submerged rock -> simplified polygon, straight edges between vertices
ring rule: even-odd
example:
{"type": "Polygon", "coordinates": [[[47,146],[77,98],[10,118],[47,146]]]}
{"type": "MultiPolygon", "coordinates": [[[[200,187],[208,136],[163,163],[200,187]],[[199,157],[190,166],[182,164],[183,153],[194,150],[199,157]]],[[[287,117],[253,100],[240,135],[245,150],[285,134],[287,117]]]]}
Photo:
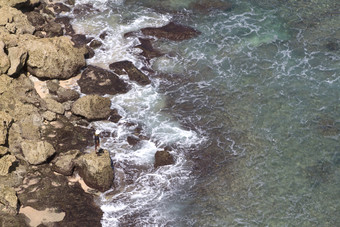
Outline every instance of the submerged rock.
{"type": "Polygon", "coordinates": [[[114,172],[112,167],[112,163],[109,152],[105,149],[101,154],[97,155],[94,151],[79,158],[77,164],[79,168],[79,172],[80,176],[84,179],[85,183],[89,186],[103,192],[111,188],[114,178],[114,172]]]}
{"type": "Polygon", "coordinates": [[[49,143],[45,141],[38,141],[26,140],[21,143],[22,151],[24,155],[26,160],[31,164],[36,165],[40,164],[44,162],[55,153],[55,150],[53,146],[49,143]]]}
{"type": "Polygon", "coordinates": [[[163,151],[157,151],[155,155],[155,160],[154,167],[157,168],[157,167],[167,165],[174,164],[174,160],[172,155],[167,151],[165,150],[161,150],[163,151]]]}
{"type": "Polygon", "coordinates": [[[121,62],[116,62],[109,65],[109,68],[119,75],[128,74],[130,80],[135,81],[139,84],[142,85],[146,85],[151,83],[150,79],[147,76],[134,66],[132,62],[128,61],[119,61],[121,62]]]}
{"type": "Polygon", "coordinates": [[[90,95],[86,96],[83,96],[73,103],[71,110],[73,114],[78,115],[84,117],[89,120],[100,120],[107,119],[110,115],[111,111],[110,106],[111,106],[111,102],[109,98],[105,98],[97,95],[90,95]]]}
{"type": "Polygon", "coordinates": [[[142,53],[141,53],[145,58],[149,59],[162,56],[163,54],[159,51],[153,48],[151,41],[151,39],[139,38],[140,44],[135,47],[138,48],[142,50],[142,53]]]}
{"type": "Polygon", "coordinates": [[[29,72],[39,78],[58,79],[67,79],[77,74],[80,69],[85,65],[84,50],[80,49],[74,47],[71,41],[68,37],[55,37],[53,38],[46,38],[31,40],[29,40],[24,44],[28,52],[27,68],[29,72]]]}
{"type": "Polygon", "coordinates": [[[175,41],[180,41],[190,39],[196,37],[201,34],[200,32],[188,26],[179,25],[172,22],[170,22],[170,23],[162,27],[156,28],[150,27],[141,29],[141,31],[144,35],[149,36],[153,36],[159,38],[163,38],[175,41]]]}
{"type": "Polygon", "coordinates": [[[94,66],[89,65],[83,72],[80,79],[77,82],[81,88],[81,92],[87,94],[93,94],[102,95],[109,94],[114,95],[120,93],[126,93],[128,90],[128,84],[126,83],[113,73],[107,70],[94,66]]]}

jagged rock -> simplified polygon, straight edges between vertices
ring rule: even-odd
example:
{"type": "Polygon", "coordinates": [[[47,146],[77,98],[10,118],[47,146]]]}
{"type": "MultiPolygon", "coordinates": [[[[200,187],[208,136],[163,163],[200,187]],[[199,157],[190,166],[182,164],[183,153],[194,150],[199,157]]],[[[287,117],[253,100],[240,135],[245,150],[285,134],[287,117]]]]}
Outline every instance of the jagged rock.
{"type": "Polygon", "coordinates": [[[63,103],[67,101],[73,101],[79,98],[80,96],[80,94],[76,91],[71,89],[67,89],[62,87],[59,87],[57,91],[57,101],[63,103]]]}
{"type": "Polygon", "coordinates": [[[24,155],[26,160],[31,164],[36,165],[40,164],[44,162],[51,156],[55,153],[55,150],[51,144],[45,141],[40,141],[26,140],[22,142],[21,143],[22,151],[24,155]]]}
{"type": "Polygon", "coordinates": [[[69,176],[73,174],[73,170],[75,166],[74,160],[80,155],[80,151],[78,150],[72,150],[65,153],[60,153],[53,161],[53,167],[52,167],[55,172],[68,176],[69,176]]]}
{"type": "Polygon", "coordinates": [[[18,208],[18,199],[15,192],[14,188],[8,187],[9,186],[0,185],[0,211],[3,212],[13,215],[17,214],[18,208]]]}
{"type": "Polygon", "coordinates": [[[43,113],[42,116],[42,117],[48,121],[52,121],[56,120],[57,116],[55,112],[49,111],[47,111],[43,113]]]}
{"type": "MultiPolygon", "coordinates": [[[[177,24],[170,22],[170,23],[162,27],[156,28],[150,27],[141,29],[141,31],[144,35],[149,36],[153,36],[159,38],[163,38],[175,41],[180,41],[190,39],[196,37],[200,34],[202,34],[200,32],[190,27],[177,24]]],[[[129,32],[128,34],[125,35],[129,35],[129,32]]]]}
{"type": "Polygon", "coordinates": [[[8,55],[10,62],[11,65],[7,73],[10,76],[19,73],[19,72],[24,65],[25,65],[27,56],[27,51],[22,48],[18,47],[12,47],[8,49],[8,55]]]}
{"type": "Polygon", "coordinates": [[[157,151],[155,155],[155,162],[154,167],[156,168],[160,166],[169,165],[174,163],[174,160],[172,156],[168,151],[164,150],[160,151],[157,151]]]}
{"type": "Polygon", "coordinates": [[[3,146],[0,146],[0,157],[4,155],[8,152],[8,148],[3,146]]]}
{"type": "Polygon", "coordinates": [[[0,159],[0,176],[4,176],[8,174],[9,169],[16,160],[15,156],[11,155],[6,155],[1,158],[0,159]]]}
{"type": "Polygon", "coordinates": [[[32,74],[39,78],[60,79],[67,79],[73,76],[77,73],[79,69],[85,66],[84,49],[79,49],[74,47],[71,41],[68,37],[55,37],[53,38],[45,38],[33,40],[29,40],[25,42],[25,46],[28,51],[27,70],[32,74]]]}
{"type": "Polygon", "coordinates": [[[82,116],[89,120],[98,120],[107,119],[110,115],[111,111],[110,106],[111,106],[111,102],[109,98],[105,98],[97,95],[89,95],[87,96],[83,96],[73,103],[71,110],[73,114],[82,116]]]}
{"type": "Polygon", "coordinates": [[[146,85],[151,83],[150,79],[147,76],[134,66],[132,62],[128,61],[119,61],[121,62],[116,62],[109,65],[109,68],[119,75],[128,74],[130,80],[135,81],[139,84],[142,85],[146,85]]]}
{"type": "Polygon", "coordinates": [[[0,111],[0,145],[4,145],[7,141],[6,142],[8,135],[8,131],[13,121],[13,118],[8,114],[2,111],[0,111]]]}
{"type": "Polygon", "coordinates": [[[98,156],[94,151],[88,154],[81,156],[77,162],[77,167],[79,168],[79,172],[80,176],[84,179],[85,183],[89,186],[103,192],[111,188],[113,182],[114,176],[114,172],[112,166],[112,161],[109,152],[105,150],[98,156]]]}
{"type": "Polygon", "coordinates": [[[60,103],[50,98],[45,98],[47,99],[44,99],[46,103],[47,107],[47,109],[55,113],[60,114],[64,114],[65,111],[63,105],[60,103]]]}
{"type": "Polygon", "coordinates": [[[142,52],[141,54],[148,59],[149,59],[162,56],[163,54],[159,51],[154,49],[151,42],[151,39],[139,38],[140,44],[135,47],[138,48],[142,50],[142,52]]]}
{"type": "Polygon", "coordinates": [[[0,16],[1,14],[0,21],[0,27],[3,26],[9,33],[14,34],[23,34],[27,33],[28,34],[32,34],[35,30],[34,26],[31,25],[27,18],[27,16],[20,11],[14,8],[7,6],[3,6],[0,10],[0,16]]]}
{"type": "Polygon", "coordinates": [[[10,62],[8,57],[4,50],[5,44],[4,42],[0,40],[0,75],[4,73],[6,73],[10,66],[10,62]]]}
{"type": "Polygon", "coordinates": [[[111,94],[113,95],[119,93],[126,93],[128,90],[128,85],[115,74],[107,70],[94,66],[89,65],[83,72],[80,79],[77,82],[81,89],[81,92],[87,94],[95,94],[100,95],[111,94]]]}

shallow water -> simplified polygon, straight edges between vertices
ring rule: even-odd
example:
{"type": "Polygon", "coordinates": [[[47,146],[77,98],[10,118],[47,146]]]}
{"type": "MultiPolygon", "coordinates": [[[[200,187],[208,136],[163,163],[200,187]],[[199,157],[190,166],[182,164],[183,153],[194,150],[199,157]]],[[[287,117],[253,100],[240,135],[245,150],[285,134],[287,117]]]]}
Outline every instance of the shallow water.
{"type": "Polygon", "coordinates": [[[198,38],[180,42],[158,40],[153,45],[166,55],[150,61],[150,65],[157,75],[149,74],[153,84],[143,87],[132,83],[133,90],[126,94],[112,97],[113,105],[123,117],[118,124],[97,121],[94,126],[112,134],[105,141],[105,147],[111,150],[116,169],[115,189],[102,196],[103,226],[126,225],[228,226],[340,226],[339,209],[340,196],[339,185],[340,166],[339,143],[340,121],[339,110],[340,86],[340,57],[339,53],[340,27],[340,15],[333,13],[338,7],[337,1],[327,1],[327,5],[308,0],[305,6],[296,1],[281,3],[250,1],[232,1],[233,7],[228,10],[212,9],[208,13],[191,8],[194,1],[99,1],[97,6],[102,12],[74,20],[77,30],[98,37],[105,27],[109,35],[104,45],[89,62],[106,68],[112,62],[131,59],[140,69],[145,63],[133,46],[139,42],[135,38],[123,38],[124,33],[151,26],[161,26],[173,21],[192,26],[203,33],[198,38]],[[153,169],[153,153],[170,145],[177,164],[153,169]],[[133,148],[126,141],[126,137],[132,134],[137,126],[142,126],[144,135],[149,138],[133,148]],[[320,17],[312,19],[313,9],[320,17]]]}

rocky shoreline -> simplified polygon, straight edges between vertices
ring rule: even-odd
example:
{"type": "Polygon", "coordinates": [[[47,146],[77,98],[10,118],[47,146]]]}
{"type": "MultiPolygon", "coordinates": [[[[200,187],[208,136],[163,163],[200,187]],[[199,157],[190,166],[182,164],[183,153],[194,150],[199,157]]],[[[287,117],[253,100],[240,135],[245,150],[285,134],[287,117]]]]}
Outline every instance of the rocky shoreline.
{"type": "MultiPolygon", "coordinates": [[[[102,212],[94,198],[98,192],[104,192],[112,187],[114,175],[109,151],[105,151],[99,156],[93,152],[93,129],[88,126],[92,120],[109,120],[117,123],[121,117],[111,108],[111,100],[100,95],[126,93],[130,86],[118,77],[122,74],[127,74],[131,80],[141,85],[151,84],[150,79],[130,62],[124,61],[114,63],[109,66],[111,71],[96,67],[86,65],[86,59],[94,55],[93,48],[99,47],[102,41],[94,39],[75,33],[70,23],[71,18],[59,16],[60,12],[72,12],[82,14],[93,9],[88,5],[78,8],[73,8],[76,1],[0,0],[0,84],[0,226],[44,226],[49,223],[55,226],[101,226],[102,212]],[[77,81],[84,96],[67,86],[77,81]],[[81,175],[82,180],[72,181],[67,177],[81,175]],[[85,183],[93,189],[84,190],[85,183]]],[[[159,29],[147,28],[142,31],[145,36],[152,36],[179,41],[197,36],[199,32],[191,28],[172,23],[159,29]]],[[[142,55],[148,59],[162,54],[152,48],[151,39],[143,37],[140,45],[136,47],[143,50],[142,55]]],[[[175,161],[165,149],[157,153],[155,167],[170,164],[175,161]]],[[[136,144],[142,137],[128,137],[129,144],[136,144]]],[[[105,31],[100,37],[105,40],[105,31]]]]}

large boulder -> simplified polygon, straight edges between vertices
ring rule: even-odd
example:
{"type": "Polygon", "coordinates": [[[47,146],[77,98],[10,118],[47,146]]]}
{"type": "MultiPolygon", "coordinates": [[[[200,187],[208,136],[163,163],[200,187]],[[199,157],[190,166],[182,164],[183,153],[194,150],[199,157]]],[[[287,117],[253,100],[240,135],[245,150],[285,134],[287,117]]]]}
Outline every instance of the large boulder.
{"type": "Polygon", "coordinates": [[[150,79],[143,73],[137,68],[136,68],[132,62],[128,61],[119,61],[121,62],[116,62],[109,65],[109,68],[119,75],[128,74],[130,80],[135,81],[139,84],[142,85],[146,85],[151,83],[150,79]]]}
{"type": "Polygon", "coordinates": [[[190,27],[177,24],[170,22],[170,23],[162,27],[156,28],[153,27],[149,27],[141,29],[141,31],[144,35],[149,36],[153,36],[159,38],[163,38],[175,41],[180,41],[190,39],[196,37],[200,34],[202,34],[200,32],[190,27]]]}
{"type": "Polygon", "coordinates": [[[71,41],[68,37],[55,37],[53,38],[46,38],[30,40],[24,43],[25,46],[28,52],[27,68],[29,72],[39,78],[47,79],[67,79],[73,76],[84,66],[85,66],[84,49],[81,49],[74,47],[71,41]]]}
{"type": "Polygon", "coordinates": [[[27,51],[22,48],[18,47],[12,47],[8,49],[8,55],[10,62],[10,67],[7,73],[7,75],[9,75],[11,76],[20,72],[21,68],[25,65],[27,56],[27,51]]]}
{"type": "Polygon", "coordinates": [[[77,165],[79,168],[79,175],[83,178],[85,183],[89,186],[103,192],[111,188],[114,178],[114,172],[112,166],[112,162],[108,151],[104,150],[99,156],[94,151],[88,154],[84,155],[77,160],[77,165]]]}
{"type": "Polygon", "coordinates": [[[164,150],[160,151],[157,151],[155,155],[155,160],[154,167],[156,168],[160,166],[169,165],[174,163],[174,161],[173,157],[168,151],[164,150]]]}
{"type": "Polygon", "coordinates": [[[53,166],[52,168],[55,172],[68,176],[72,175],[75,165],[75,159],[80,155],[80,151],[78,150],[72,150],[65,153],[61,153],[51,162],[53,162],[53,166]]]}
{"type": "Polygon", "coordinates": [[[55,153],[55,150],[51,144],[45,141],[38,141],[26,140],[22,142],[21,143],[22,151],[24,155],[26,160],[31,164],[36,165],[40,164],[44,162],[55,153]]]}
{"type": "Polygon", "coordinates": [[[1,39],[0,42],[0,75],[6,73],[10,66],[10,62],[8,57],[4,50],[5,44],[1,39]]]}
{"type": "Polygon", "coordinates": [[[110,109],[111,103],[110,99],[109,98],[105,98],[97,95],[89,95],[87,96],[83,96],[73,103],[71,110],[73,114],[82,116],[89,120],[101,120],[106,119],[109,117],[112,110],[110,109]]]}
{"type": "Polygon", "coordinates": [[[0,145],[4,145],[7,141],[8,135],[8,131],[13,121],[13,118],[8,114],[6,112],[0,111],[0,145]]]}
{"type": "Polygon", "coordinates": [[[0,158],[0,176],[6,176],[8,173],[9,169],[16,160],[16,157],[12,155],[6,155],[0,158]]]}
{"type": "Polygon", "coordinates": [[[17,214],[18,208],[18,199],[16,195],[16,193],[14,189],[10,187],[2,185],[0,185],[0,211],[3,212],[13,215],[17,214]]]}
{"type": "Polygon", "coordinates": [[[88,66],[82,73],[81,78],[77,82],[81,88],[81,92],[87,94],[93,94],[102,95],[109,94],[114,95],[118,93],[126,93],[128,90],[128,85],[115,74],[107,70],[94,66],[88,66]]]}
{"type": "Polygon", "coordinates": [[[31,25],[27,18],[27,16],[20,11],[14,8],[8,6],[4,6],[0,8],[0,16],[1,14],[0,21],[0,27],[3,27],[8,33],[15,34],[23,34],[27,33],[28,34],[32,34],[35,30],[34,26],[31,25]]]}

